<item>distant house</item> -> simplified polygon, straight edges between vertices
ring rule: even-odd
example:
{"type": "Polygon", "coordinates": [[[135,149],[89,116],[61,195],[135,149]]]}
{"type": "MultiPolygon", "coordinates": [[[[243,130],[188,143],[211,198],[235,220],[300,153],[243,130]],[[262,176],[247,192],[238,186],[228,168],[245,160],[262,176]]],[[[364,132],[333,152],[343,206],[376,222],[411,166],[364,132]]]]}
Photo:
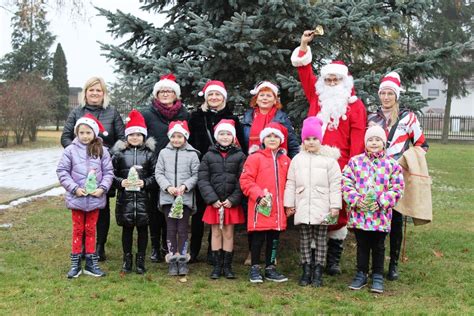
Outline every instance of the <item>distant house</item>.
{"type": "MultiPolygon", "coordinates": [[[[446,101],[446,85],[439,79],[432,79],[427,81],[423,81],[418,85],[416,86],[416,90],[425,98],[431,98],[428,102],[428,106],[422,109],[423,113],[429,113],[444,114],[444,112],[446,101]]],[[[468,95],[462,98],[453,98],[451,106],[451,116],[474,116],[474,78],[473,78],[467,82],[467,89],[470,93],[468,95]]]]}
{"type": "Polygon", "coordinates": [[[83,88],[77,87],[69,87],[69,101],[68,105],[70,109],[72,109],[79,106],[79,94],[81,93],[82,89],[83,88]]]}

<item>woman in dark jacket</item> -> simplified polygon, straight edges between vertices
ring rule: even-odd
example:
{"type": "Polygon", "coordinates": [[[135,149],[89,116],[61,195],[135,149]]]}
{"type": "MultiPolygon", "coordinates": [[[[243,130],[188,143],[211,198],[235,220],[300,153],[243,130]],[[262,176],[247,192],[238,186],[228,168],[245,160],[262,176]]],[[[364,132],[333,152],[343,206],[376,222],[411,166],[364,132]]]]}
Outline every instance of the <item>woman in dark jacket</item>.
{"type": "MultiPolygon", "coordinates": [[[[169,139],[167,135],[169,123],[172,121],[189,121],[189,114],[187,110],[183,105],[181,101],[181,91],[180,86],[176,83],[174,74],[169,74],[161,77],[159,81],[154,86],[152,103],[150,107],[142,112],[148,131],[148,137],[153,137],[156,143],[155,153],[157,157],[159,153],[169,143],[169,139]]],[[[158,262],[163,258],[167,252],[166,235],[166,222],[163,213],[158,210],[158,188],[151,194],[153,209],[150,215],[150,237],[152,245],[152,252],[150,258],[152,262],[158,262]]]]}
{"type": "MultiPolygon", "coordinates": [[[[110,149],[114,145],[117,140],[124,138],[124,124],[117,110],[113,107],[109,106],[109,98],[107,88],[103,79],[99,77],[91,77],[85,84],[79,98],[80,107],[73,109],[70,113],[65,123],[61,137],[61,144],[64,148],[70,145],[74,139],[74,128],[76,121],[82,117],[87,113],[94,115],[104,126],[106,132],[98,134],[103,140],[104,146],[110,149]]],[[[105,251],[105,246],[109,229],[110,221],[110,215],[109,198],[107,198],[106,207],[99,211],[99,217],[97,223],[97,242],[96,251],[100,261],[106,260],[105,251]]],[[[114,190],[110,190],[108,196],[114,196],[114,190]]]]}
{"type": "MultiPolygon", "coordinates": [[[[248,152],[245,146],[243,128],[237,116],[226,106],[227,92],[223,82],[215,80],[210,80],[203,88],[199,95],[204,97],[205,101],[197,110],[192,113],[189,123],[190,133],[189,143],[200,152],[202,156],[216,143],[214,136],[214,129],[218,122],[225,118],[234,121],[237,139],[244,152],[248,152]]],[[[201,195],[198,190],[197,199],[197,212],[192,216],[190,249],[191,263],[196,261],[200,251],[204,232],[204,224],[202,219],[206,205],[201,195]]],[[[209,236],[208,256],[210,260],[210,248],[211,233],[209,236]]]]}
{"type": "Polygon", "coordinates": [[[123,258],[123,264],[122,271],[126,273],[131,272],[132,266],[132,252],[133,232],[135,226],[138,235],[137,240],[136,271],[140,274],[145,273],[145,255],[148,238],[148,233],[147,229],[149,222],[149,214],[152,207],[150,196],[151,192],[156,191],[157,186],[154,172],[156,163],[155,146],[155,142],[153,138],[145,139],[147,132],[143,117],[138,111],[132,110],[129,116],[129,120],[125,129],[126,141],[119,140],[114,146],[112,151],[113,155],[112,161],[114,169],[114,185],[117,189],[117,195],[115,212],[117,224],[123,227],[122,236],[123,258]],[[129,182],[129,172],[133,166],[137,172],[138,178],[137,185],[129,182]],[[134,190],[129,186],[135,186],[134,190]]]}

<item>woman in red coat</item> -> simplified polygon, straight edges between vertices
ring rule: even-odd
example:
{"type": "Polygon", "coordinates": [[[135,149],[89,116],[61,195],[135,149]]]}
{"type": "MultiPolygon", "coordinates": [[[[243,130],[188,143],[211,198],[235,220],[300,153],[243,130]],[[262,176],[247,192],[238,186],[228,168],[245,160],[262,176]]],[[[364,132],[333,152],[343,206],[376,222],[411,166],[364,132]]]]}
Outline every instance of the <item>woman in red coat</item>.
{"type": "Polygon", "coordinates": [[[248,157],[245,163],[240,180],[242,191],[248,198],[248,215],[247,226],[248,232],[252,233],[250,283],[263,283],[263,278],[260,272],[259,262],[261,249],[266,239],[265,279],[276,282],[284,282],[288,280],[285,276],[276,271],[275,262],[278,247],[280,231],[285,231],[287,224],[283,201],[284,192],[290,160],[281,148],[287,138],[287,129],[279,123],[271,122],[260,132],[260,140],[264,147],[248,157]]]}

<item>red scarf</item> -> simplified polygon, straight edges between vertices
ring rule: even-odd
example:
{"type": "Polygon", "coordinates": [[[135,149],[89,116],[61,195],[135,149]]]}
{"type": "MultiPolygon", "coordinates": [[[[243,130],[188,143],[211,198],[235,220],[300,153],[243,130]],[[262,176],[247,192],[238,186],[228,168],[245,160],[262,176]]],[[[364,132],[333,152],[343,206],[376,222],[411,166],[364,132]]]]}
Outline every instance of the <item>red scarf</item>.
{"type": "Polygon", "coordinates": [[[180,110],[182,106],[182,104],[180,100],[176,100],[171,107],[168,107],[163,104],[156,99],[153,100],[153,105],[159,113],[160,112],[166,119],[171,120],[175,119],[174,118],[180,110]]]}
{"type": "Polygon", "coordinates": [[[255,107],[253,114],[253,121],[250,129],[249,142],[249,149],[252,145],[256,145],[260,147],[261,144],[260,139],[260,132],[264,129],[266,125],[272,121],[277,111],[276,107],[272,107],[270,111],[266,114],[261,113],[259,107],[255,107]]]}

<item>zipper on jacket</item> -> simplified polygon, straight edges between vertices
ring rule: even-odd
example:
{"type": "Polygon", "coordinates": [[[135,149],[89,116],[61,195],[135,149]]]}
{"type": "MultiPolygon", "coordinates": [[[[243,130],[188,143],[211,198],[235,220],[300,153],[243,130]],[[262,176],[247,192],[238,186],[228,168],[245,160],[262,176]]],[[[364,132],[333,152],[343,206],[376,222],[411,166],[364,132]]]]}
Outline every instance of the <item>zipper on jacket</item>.
{"type": "Polygon", "coordinates": [[[308,212],[308,222],[311,226],[311,200],[312,182],[312,176],[311,178],[312,172],[312,158],[313,158],[311,154],[309,154],[310,160],[310,165],[309,172],[310,176],[309,181],[309,189],[308,212]]]}
{"type": "MultiPolygon", "coordinates": [[[[86,151],[86,165],[87,175],[90,172],[90,158],[87,152],[87,148],[86,151]]],[[[88,211],[90,207],[90,194],[87,194],[85,198],[86,198],[86,210],[82,210],[84,211],[88,211]]],[[[86,177],[86,182],[87,180],[87,176],[86,177]]]]}
{"type": "MultiPolygon", "coordinates": [[[[136,225],[137,223],[137,192],[133,192],[134,206],[134,219],[136,225]]],[[[137,163],[137,147],[134,147],[134,154],[133,165],[136,165],[137,163]]]]}
{"type": "Polygon", "coordinates": [[[180,148],[176,149],[175,160],[175,188],[177,188],[177,175],[178,171],[177,171],[178,155],[179,149],[180,148]]]}
{"type": "Polygon", "coordinates": [[[279,198],[279,186],[278,169],[277,158],[278,152],[274,154],[272,150],[272,154],[274,162],[274,167],[276,182],[276,197],[277,211],[277,215],[278,231],[282,230],[281,229],[280,224],[280,214],[279,209],[280,211],[279,198]]]}

